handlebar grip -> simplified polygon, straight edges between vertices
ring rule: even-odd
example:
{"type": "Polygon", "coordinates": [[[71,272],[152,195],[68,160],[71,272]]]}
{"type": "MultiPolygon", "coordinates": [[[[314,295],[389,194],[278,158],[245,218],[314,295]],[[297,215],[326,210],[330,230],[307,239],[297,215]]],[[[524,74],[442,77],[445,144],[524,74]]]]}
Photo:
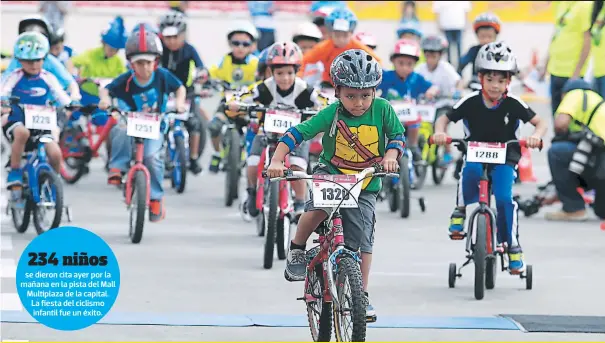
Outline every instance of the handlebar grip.
{"type": "MultiPolygon", "coordinates": [[[[527,148],[527,141],[524,139],[520,139],[519,142],[520,147],[525,148],[527,148]]],[[[541,151],[543,148],[543,139],[540,139],[540,144],[538,148],[541,151]]]]}
{"type": "MultiPolygon", "coordinates": [[[[431,145],[435,144],[434,140],[434,136],[430,136],[429,139],[429,145],[431,145]]],[[[451,144],[453,139],[451,138],[453,137],[447,137],[446,140],[446,144],[451,144]]]]}

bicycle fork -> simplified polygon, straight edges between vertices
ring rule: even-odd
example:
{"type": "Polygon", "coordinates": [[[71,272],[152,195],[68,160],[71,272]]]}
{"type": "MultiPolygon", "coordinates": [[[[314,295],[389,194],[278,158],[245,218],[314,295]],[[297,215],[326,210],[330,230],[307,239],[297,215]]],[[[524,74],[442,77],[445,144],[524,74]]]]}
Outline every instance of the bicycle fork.
{"type": "Polygon", "coordinates": [[[146,181],[146,206],[149,207],[150,197],[150,174],[147,168],[143,165],[144,153],[144,145],[143,141],[135,141],[136,147],[135,163],[128,172],[126,180],[126,204],[129,208],[131,206],[132,196],[132,191],[134,179],[136,172],[141,171],[144,173],[146,181]]]}

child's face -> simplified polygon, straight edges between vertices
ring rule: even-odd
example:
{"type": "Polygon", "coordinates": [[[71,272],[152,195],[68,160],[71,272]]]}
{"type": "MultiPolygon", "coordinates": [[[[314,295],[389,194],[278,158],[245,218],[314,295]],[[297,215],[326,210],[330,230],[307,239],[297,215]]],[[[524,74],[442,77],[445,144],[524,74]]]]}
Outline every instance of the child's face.
{"type": "Polygon", "coordinates": [[[424,51],[424,55],[428,66],[431,69],[435,69],[438,64],[441,57],[441,52],[431,51],[424,51]]]}
{"type": "Polygon", "coordinates": [[[132,63],[131,64],[134,71],[136,77],[141,79],[146,80],[150,79],[154,70],[154,63],[156,62],[152,62],[147,60],[137,60],[136,62],[132,63]]]}
{"type": "Polygon", "coordinates": [[[492,99],[499,99],[505,92],[507,88],[509,82],[509,78],[505,75],[501,73],[496,73],[492,72],[492,73],[481,74],[480,77],[482,77],[482,88],[488,95],[492,99]]]}
{"type": "Polygon", "coordinates": [[[394,58],[392,60],[396,73],[400,78],[407,78],[411,74],[414,69],[416,65],[417,61],[416,59],[410,56],[406,56],[397,56],[394,58]]]}
{"type": "Polygon", "coordinates": [[[485,27],[483,28],[479,28],[476,33],[479,43],[482,45],[488,44],[496,41],[497,37],[497,33],[496,32],[493,28],[489,27],[485,27]]]}
{"type": "Polygon", "coordinates": [[[232,50],[233,56],[238,59],[243,59],[251,53],[252,49],[252,41],[249,35],[244,33],[236,33],[232,35],[229,43],[232,50]]]}
{"type": "Polygon", "coordinates": [[[295,72],[295,68],[292,66],[282,66],[284,67],[275,68],[272,73],[275,81],[280,90],[285,91],[291,88],[294,83],[296,75],[295,72]]]}
{"type": "Polygon", "coordinates": [[[110,58],[114,56],[118,53],[119,50],[112,47],[106,44],[103,44],[104,53],[107,58],[110,58]]]}
{"type": "Polygon", "coordinates": [[[42,69],[43,61],[42,59],[38,60],[20,60],[20,62],[24,71],[28,74],[32,75],[36,75],[40,73],[42,69]]]}
{"type": "Polygon", "coordinates": [[[344,87],[340,87],[337,91],[338,95],[337,95],[341,102],[343,106],[348,112],[354,116],[360,116],[364,114],[371,105],[375,95],[375,88],[363,89],[356,89],[344,87]]]}
{"type": "Polygon", "coordinates": [[[410,39],[419,42],[421,41],[421,37],[420,37],[413,33],[407,32],[400,35],[399,39],[410,39]]]}
{"type": "Polygon", "coordinates": [[[171,51],[176,51],[183,47],[185,42],[185,33],[179,33],[178,35],[174,36],[165,36],[163,37],[163,41],[166,47],[171,51]]]}
{"type": "Polygon", "coordinates": [[[349,44],[350,41],[352,37],[352,33],[350,32],[336,31],[332,31],[330,34],[332,40],[336,48],[342,48],[349,44]]]}
{"type": "Polygon", "coordinates": [[[53,56],[58,57],[64,50],[64,44],[63,42],[59,42],[50,47],[50,52],[53,56]]]}
{"type": "Polygon", "coordinates": [[[296,43],[300,48],[303,54],[312,49],[318,43],[313,40],[307,39],[301,39],[296,42],[296,43]]]}

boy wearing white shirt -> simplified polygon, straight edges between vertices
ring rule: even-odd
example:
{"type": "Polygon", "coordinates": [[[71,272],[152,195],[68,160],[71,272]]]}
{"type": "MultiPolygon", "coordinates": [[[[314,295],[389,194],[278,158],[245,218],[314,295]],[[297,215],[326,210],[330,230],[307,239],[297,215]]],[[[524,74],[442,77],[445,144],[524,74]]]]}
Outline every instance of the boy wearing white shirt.
{"type": "Polygon", "coordinates": [[[455,55],[452,51],[451,47],[448,50],[448,61],[458,66],[461,54],[461,46],[462,34],[466,25],[466,18],[467,14],[471,9],[471,1],[433,1],[433,11],[437,16],[438,26],[445,34],[448,41],[451,46],[455,45],[456,49],[455,55]]]}

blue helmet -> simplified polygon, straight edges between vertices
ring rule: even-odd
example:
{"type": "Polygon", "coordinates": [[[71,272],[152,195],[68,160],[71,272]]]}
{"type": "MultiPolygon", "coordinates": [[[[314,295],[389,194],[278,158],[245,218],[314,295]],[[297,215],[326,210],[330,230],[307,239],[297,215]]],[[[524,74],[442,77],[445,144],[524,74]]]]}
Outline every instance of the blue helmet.
{"type": "Polygon", "coordinates": [[[583,90],[594,90],[590,84],[583,79],[579,78],[581,79],[571,79],[565,82],[565,83],[562,89],[562,93],[566,93],[570,91],[578,89],[583,90]]]}
{"type": "Polygon", "coordinates": [[[110,46],[115,49],[123,49],[126,43],[127,37],[125,30],[123,18],[119,16],[110,22],[108,28],[101,34],[102,42],[110,46]]]}
{"type": "Polygon", "coordinates": [[[41,33],[33,31],[28,31],[19,35],[14,46],[14,57],[19,60],[37,60],[44,59],[49,52],[50,48],[48,39],[41,33]]]}
{"type": "Polygon", "coordinates": [[[332,31],[339,31],[352,32],[355,30],[358,20],[356,16],[350,9],[346,8],[336,8],[328,16],[325,21],[326,26],[332,31]]]}
{"type": "Polygon", "coordinates": [[[423,34],[421,30],[419,22],[418,22],[414,20],[405,20],[407,21],[402,21],[399,25],[397,31],[397,37],[402,37],[400,36],[406,33],[411,33],[419,37],[420,38],[422,38],[423,34]]]}

